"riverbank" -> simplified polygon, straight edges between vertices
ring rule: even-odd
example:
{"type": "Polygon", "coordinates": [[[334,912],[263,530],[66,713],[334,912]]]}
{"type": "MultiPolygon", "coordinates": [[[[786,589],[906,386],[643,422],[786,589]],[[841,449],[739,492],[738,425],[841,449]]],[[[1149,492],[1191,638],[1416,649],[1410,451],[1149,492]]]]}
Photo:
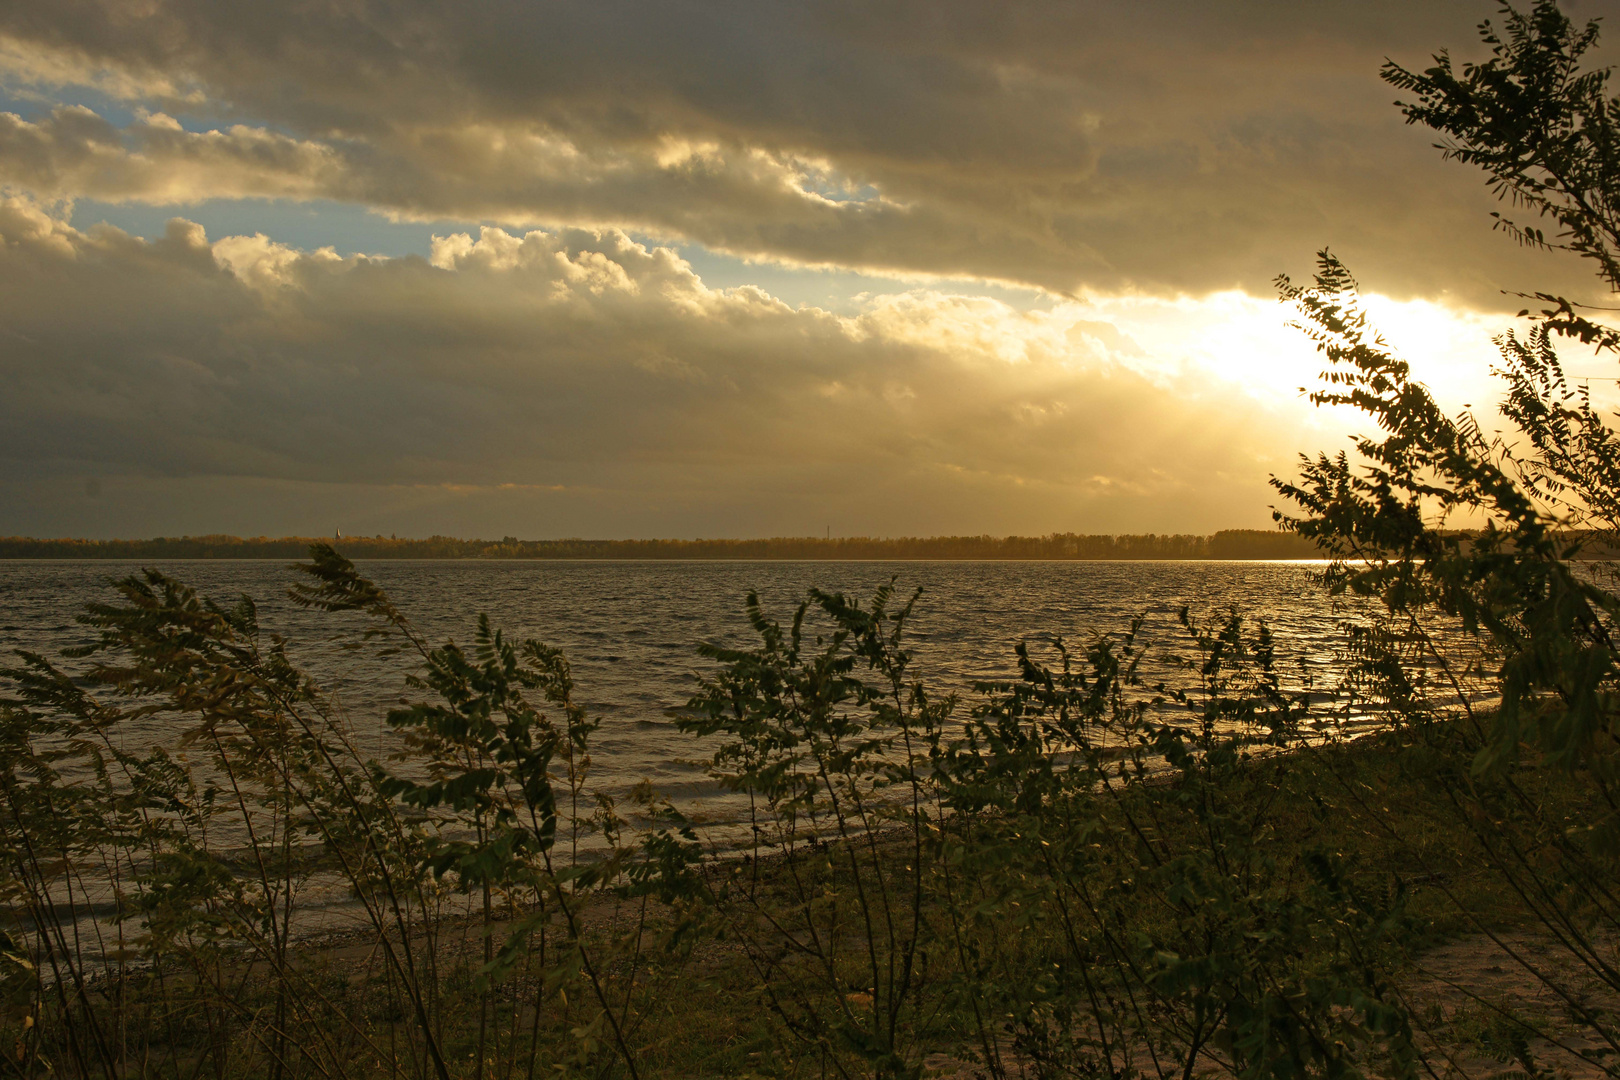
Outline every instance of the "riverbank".
{"type": "MultiPolygon", "coordinates": [[[[859,1029],[882,1003],[862,980],[866,952],[897,943],[867,919],[849,887],[914,881],[914,859],[932,862],[925,899],[915,911],[915,933],[927,943],[897,1046],[924,1077],[1042,1076],[1044,1055],[1064,1053],[1038,1032],[1147,1074],[1180,1074],[1186,1015],[1150,1007],[1159,973],[1093,960],[1098,1011],[1000,1016],[987,1030],[974,1010],[993,1005],[984,981],[1052,979],[1052,964],[1074,962],[1080,897],[1120,888],[1119,863],[999,863],[993,851],[957,849],[1000,834],[1023,851],[1058,849],[1073,854],[1106,839],[1127,815],[1163,831],[1155,846],[1197,852],[1203,828],[1187,797],[1221,801],[1221,816],[1242,820],[1265,855],[1245,863],[1250,898],[1265,918],[1251,932],[1286,934],[1287,905],[1322,904],[1322,896],[1296,886],[1319,879],[1325,859],[1336,867],[1337,919],[1375,918],[1358,955],[1327,927],[1291,942],[1288,964],[1324,979],[1352,960],[1410,1022],[1417,1051],[1439,1076],[1489,1078],[1526,1056],[1569,1077],[1600,1076],[1602,1045],[1537,974],[1580,966],[1518,890],[1481,856],[1482,833],[1432,783],[1436,770],[1463,768],[1474,741],[1463,732],[1391,732],[1249,760],[1212,783],[1160,780],[1123,789],[1083,818],[1051,825],[1033,850],[1012,839],[1032,818],[995,814],[928,832],[939,846],[925,851],[908,829],[700,863],[701,888],[665,897],[625,886],[580,900],[571,914],[533,908],[443,919],[412,937],[437,1041],[452,1078],[627,1074],[611,1049],[610,1012],[641,1077],[816,1076],[835,1063],[862,1075],[861,1054],[795,1037],[785,1018],[844,1013],[859,1029]],[[1139,998],[1146,1011],[1126,1046],[1109,1011],[1139,998]],[[528,946],[492,981],[481,974],[520,927],[528,946]],[[950,881],[950,863],[1024,878],[950,881]],[[818,926],[838,940],[812,948],[805,932],[818,926]],[[829,918],[825,904],[848,904],[843,921],[829,918]]],[[[351,1062],[355,1080],[386,1074],[433,1075],[411,1032],[416,1023],[387,957],[399,936],[362,930],[288,946],[278,961],[265,943],[179,948],[167,970],[133,971],[90,990],[125,1032],[143,1028],[152,1061],[197,1067],[233,1042],[266,1042],[278,1026],[331,1044],[321,1056],[351,1062]],[[315,1036],[287,1013],[327,1016],[315,1036]]],[[[1078,927],[1092,945],[1163,936],[1172,895],[1143,882],[1124,888],[1137,902],[1097,909],[1117,921],[1110,927],[1078,927]]],[[[1548,823],[1579,820],[1596,809],[1579,779],[1537,763],[1522,763],[1514,781],[1548,823]]],[[[1211,1038],[1192,1045],[1196,1072],[1232,1076],[1232,1049],[1211,1038]]],[[[1616,1005],[1612,989],[1587,976],[1584,1001],[1592,1009],[1616,1005]]],[[[1379,1076],[1397,1063],[1373,1053],[1360,1066],[1379,1076]]]]}

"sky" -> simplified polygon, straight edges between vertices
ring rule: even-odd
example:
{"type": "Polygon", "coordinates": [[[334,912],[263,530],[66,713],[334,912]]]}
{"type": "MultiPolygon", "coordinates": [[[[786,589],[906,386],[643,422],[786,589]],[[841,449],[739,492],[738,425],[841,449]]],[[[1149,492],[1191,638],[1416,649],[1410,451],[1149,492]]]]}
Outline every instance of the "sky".
{"type": "MultiPolygon", "coordinates": [[[[1593,296],[1595,283],[1576,259],[1523,250],[1491,229],[1484,176],[1440,158],[1432,133],[1406,125],[1378,71],[1385,58],[1420,69],[1437,50],[1479,57],[1475,26],[1495,5],[1457,0],[1141,0],[1129,3],[932,0],[547,0],[319,0],[232,4],[197,0],[0,0],[0,535],[135,537],[208,533],[556,538],[1193,532],[1271,526],[1269,476],[1293,474],[1299,453],[1338,449],[1365,420],[1309,405],[1321,364],[1276,297],[1278,274],[1308,281],[1316,251],[1329,246],[1357,274],[1379,324],[1448,408],[1474,407],[1491,427],[1493,335],[1512,327],[1520,290],[1593,296]]],[[[1575,18],[1608,16],[1620,3],[1565,3],[1575,18]]]]}

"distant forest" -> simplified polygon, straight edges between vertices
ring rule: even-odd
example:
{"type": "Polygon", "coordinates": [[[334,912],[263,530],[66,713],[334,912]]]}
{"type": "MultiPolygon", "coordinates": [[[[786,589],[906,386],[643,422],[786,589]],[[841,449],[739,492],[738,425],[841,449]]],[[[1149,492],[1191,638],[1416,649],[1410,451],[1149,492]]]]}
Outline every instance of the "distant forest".
{"type": "Polygon", "coordinates": [[[437,536],[425,539],[353,536],[330,538],[205,536],[135,540],[0,538],[0,559],[302,559],[316,539],[332,543],[352,559],[551,559],[972,560],[1243,560],[1320,558],[1314,542],[1289,533],[1258,530],[1223,530],[1210,535],[1177,534],[1091,535],[1061,533],[1038,537],[957,536],[924,538],[779,538],[744,540],[520,540],[509,536],[496,541],[437,536]]]}

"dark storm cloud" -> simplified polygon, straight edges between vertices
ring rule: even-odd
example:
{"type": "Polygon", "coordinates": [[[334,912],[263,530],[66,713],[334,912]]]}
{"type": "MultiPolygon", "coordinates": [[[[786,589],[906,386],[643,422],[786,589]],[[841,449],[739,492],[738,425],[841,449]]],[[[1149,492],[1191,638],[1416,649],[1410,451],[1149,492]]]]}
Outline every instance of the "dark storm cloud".
{"type": "MultiPolygon", "coordinates": [[[[136,509],[116,507],[118,492],[154,491],[254,531],[287,527],[248,512],[265,482],[308,493],[347,485],[353,512],[379,514],[407,491],[417,503],[481,500],[531,506],[526,531],[714,531],[803,531],[805,505],[835,505],[873,532],[1159,527],[1170,517],[1209,527],[1264,517],[1264,476],[1310,436],[1292,406],[1269,407],[1207,370],[1144,370],[1127,335],[1078,305],[1022,314],[994,301],[922,291],[874,300],[852,317],[789,307],[755,289],[709,290],[671,250],[642,247],[616,232],[455,235],[438,242],[433,263],[301,253],[256,237],[208,241],[199,227],[180,220],[150,244],[106,227],[82,234],[23,199],[0,205],[0,381],[0,516],[16,531],[48,531],[93,477],[107,493],[78,507],[104,530],[135,529],[136,509]],[[211,495],[223,477],[242,481],[232,496],[211,495]],[[53,501],[40,495],[40,484],[68,493],[53,501]]],[[[423,528],[422,513],[400,511],[388,529],[423,528]]]]}
{"type": "Polygon", "coordinates": [[[1265,524],[1268,476],[1341,431],[1294,395],[1317,368],[1270,298],[1273,274],[1304,271],[1315,248],[1331,243],[1375,293],[1435,300],[1396,311],[1474,401],[1507,288],[1585,288],[1581,266],[1521,251],[1487,229],[1488,191],[1403,123],[1376,71],[1386,55],[1413,66],[1445,44],[1471,56],[1481,3],[913,3],[556,3],[327,0],[227,5],[205,0],[0,0],[0,78],[18,109],[0,122],[0,532],[324,531],[336,516],[363,531],[708,535],[815,531],[831,507],[845,530],[886,533],[1166,530],[1265,524]],[[111,228],[71,228],[74,200],[174,205],[269,198],[327,208],[334,202],[436,224],[433,260],[346,258],[243,236],[211,237],[182,219],[150,243],[111,228]],[[758,288],[711,289],[671,249],[630,241],[625,231],[759,259],[955,281],[881,296],[842,296],[838,312],[787,306],[758,288]],[[1027,311],[958,292],[965,277],[1020,283],[1051,292],[1027,311]]]}
{"type": "Polygon", "coordinates": [[[1376,73],[1385,55],[1418,66],[1441,45],[1473,51],[1473,24],[1492,10],[1478,2],[1030,4],[926,3],[502,3],[319,2],[225,5],[199,0],[67,0],[49,5],[13,0],[0,8],[14,85],[85,83],[218,130],[185,132],[162,115],[113,131],[78,113],[12,121],[0,135],[0,177],[46,197],[179,202],[218,195],[337,199],[418,218],[629,227],[755,257],[942,276],[981,276],[1064,290],[1265,288],[1272,275],[1329,242],[1380,289],[1496,305],[1501,287],[1579,287],[1581,269],[1529,260],[1485,228],[1489,197],[1474,175],[1439,160],[1423,134],[1404,127],[1376,73]]]}

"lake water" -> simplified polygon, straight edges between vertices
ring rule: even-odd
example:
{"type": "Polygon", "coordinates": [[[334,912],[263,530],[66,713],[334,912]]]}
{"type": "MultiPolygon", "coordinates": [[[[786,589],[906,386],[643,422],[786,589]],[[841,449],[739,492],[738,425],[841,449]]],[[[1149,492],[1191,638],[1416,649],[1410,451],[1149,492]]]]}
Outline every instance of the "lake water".
{"type": "MultiPolygon", "coordinates": [[[[1184,605],[1203,621],[1235,608],[1272,626],[1283,665],[1296,686],[1307,669],[1320,687],[1332,685],[1339,669],[1340,622],[1359,613],[1331,599],[1316,579],[1323,563],[1106,562],[746,562],[376,561],[359,567],[384,587],[429,641],[470,640],[480,611],[513,638],[534,637],[563,649],[571,660],[579,700],[603,721],[592,745],[591,788],[619,796],[644,778],[700,826],[719,849],[743,841],[746,803],[711,780],[700,762],[707,748],[677,731],[667,712],[686,703],[700,674],[713,668],[695,652],[698,642],[750,645],[755,640],[744,615],[744,596],[757,589],[769,614],[785,622],[811,586],[863,598],[893,578],[903,593],[923,588],[912,622],[913,671],[935,691],[962,691],[966,712],[975,680],[1015,678],[1014,644],[1027,640],[1037,652],[1058,636],[1080,646],[1098,634],[1124,631],[1139,614],[1159,658],[1143,665],[1149,680],[1192,681],[1168,656],[1192,654],[1176,616],[1184,605]]],[[[158,562],[162,570],[224,603],[246,593],[259,602],[262,626],[288,637],[290,654],[342,703],[363,753],[383,757],[398,745],[383,717],[401,698],[408,662],[342,649],[363,619],[302,610],[286,599],[287,586],[302,577],[283,564],[259,561],[158,562]]],[[[88,637],[74,617],[90,600],[115,601],[108,579],[136,572],[137,563],[0,561],[0,651],[23,648],[53,656],[88,637]]],[[[300,933],[338,926],[359,918],[340,880],[313,882],[303,895],[300,933]]],[[[128,727],[120,736],[128,751],[174,743],[174,731],[153,718],[128,727]]],[[[1343,719],[1338,703],[1323,700],[1323,721],[1343,719]]]]}
{"type": "MultiPolygon", "coordinates": [[[[1290,670],[1302,661],[1331,682],[1341,620],[1352,613],[1330,599],[1315,579],[1323,564],[1277,562],[745,562],[376,561],[360,568],[385,588],[430,641],[469,640],[480,611],[514,638],[535,637],[563,649],[572,662],[579,699],[604,722],[594,742],[595,786],[617,793],[643,778],[684,808],[724,820],[723,796],[693,760],[702,749],[675,730],[666,711],[684,703],[707,664],[694,650],[700,641],[746,644],[752,638],[742,610],[747,591],[757,589],[768,611],[785,621],[810,586],[864,597],[894,578],[902,590],[924,589],[913,620],[914,671],[937,690],[968,691],[975,680],[1012,677],[1016,642],[1047,643],[1058,634],[1078,645],[1101,633],[1122,631],[1137,614],[1146,617],[1145,636],[1167,653],[1187,651],[1175,615],[1184,604],[1208,619],[1233,606],[1273,627],[1290,670]]],[[[387,708],[399,700],[405,668],[399,658],[384,662],[335,647],[357,619],[303,611],[286,600],[286,588],[298,576],[283,564],[258,561],[160,562],[163,570],[223,602],[246,592],[260,602],[262,623],[290,638],[292,654],[340,698],[367,753],[387,753],[395,738],[382,721],[387,708]]],[[[0,561],[0,649],[25,648],[52,654],[85,638],[74,616],[87,601],[113,598],[106,581],[138,570],[138,565],[95,562],[0,561]]],[[[162,744],[165,731],[134,729],[125,737],[162,744]]],[[[1154,677],[1187,678],[1167,665],[1149,666],[1154,677]]]]}

